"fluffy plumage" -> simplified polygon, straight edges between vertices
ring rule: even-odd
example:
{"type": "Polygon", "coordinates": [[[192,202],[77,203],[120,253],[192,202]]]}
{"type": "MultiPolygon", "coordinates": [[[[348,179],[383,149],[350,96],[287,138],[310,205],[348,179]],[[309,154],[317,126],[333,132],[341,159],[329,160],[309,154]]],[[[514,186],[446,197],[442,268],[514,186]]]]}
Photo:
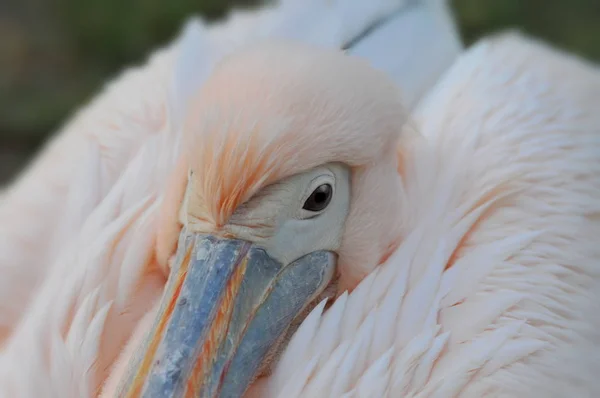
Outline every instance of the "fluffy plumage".
{"type": "MultiPolygon", "coordinates": [[[[421,397],[542,396],[598,396],[600,308],[599,272],[600,200],[600,77],[597,68],[520,36],[510,35],[482,41],[464,54],[414,111],[414,122],[404,128],[399,144],[396,229],[400,246],[381,264],[359,264],[361,281],[351,293],[342,294],[325,313],[323,303],[312,312],[295,335],[271,377],[259,381],[250,393],[265,396],[421,397]]],[[[182,107],[213,67],[193,54],[215,54],[218,33],[194,27],[189,44],[205,43],[175,60],[179,43],[157,54],[146,67],[129,73],[111,87],[78,116],[4,197],[0,208],[5,246],[1,252],[0,322],[5,337],[0,355],[0,395],[14,397],[74,397],[95,395],[116,365],[121,365],[131,350],[122,350],[143,317],[148,318],[164,284],[168,248],[156,247],[170,210],[160,213],[161,206],[173,193],[171,175],[178,172],[182,107]],[[182,85],[195,66],[205,65],[193,85],[182,85]],[[31,228],[12,232],[15,218],[31,228]]],[[[255,16],[268,19],[274,9],[255,16]]]]}
{"type": "Polygon", "coordinates": [[[600,392],[597,376],[600,366],[600,277],[598,237],[600,233],[600,119],[595,109],[600,100],[600,73],[596,67],[513,33],[482,41],[462,56],[417,109],[414,118],[425,139],[404,152],[402,206],[403,241],[396,252],[358,285],[351,294],[341,296],[324,315],[322,305],[315,309],[294,337],[273,376],[255,390],[263,396],[426,397],[532,397],[597,396],[600,392]]]}

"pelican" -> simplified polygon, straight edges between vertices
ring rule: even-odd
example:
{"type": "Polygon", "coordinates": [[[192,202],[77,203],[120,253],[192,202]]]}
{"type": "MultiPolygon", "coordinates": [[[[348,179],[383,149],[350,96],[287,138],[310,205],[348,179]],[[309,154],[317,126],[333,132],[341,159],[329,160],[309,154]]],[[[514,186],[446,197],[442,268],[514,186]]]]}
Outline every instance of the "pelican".
{"type": "MultiPolygon", "coordinates": [[[[345,44],[287,35],[287,24],[270,40],[259,39],[222,52],[216,37],[194,25],[175,46],[177,63],[161,57],[157,74],[130,76],[81,113],[3,197],[2,215],[25,224],[23,235],[6,232],[7,252],[37,246],[3,263],[2,320],[5,326],[0,359],[0,392],[7,397],[57,396],[146,397],[220,396],[277,397],[595,397],[600,393],[600,266],[600,131],[600,73],[597,67],[514,32],[482,40],[415,86],[406,85],[380,62],[331,48],[345,44]],[[130,100],[151,95],[167,98],[153,109],[130,100]],[[412,87],[414,107],[403,101],[403,87],[412,87]],[[213,54],[219,61],[210,66],[199,54],[213,54]],[[45,197],[40,195],[56,181],[63,183],[45,197]]],[[[365,21],[377,14],[360,11],[365,21]]]]}

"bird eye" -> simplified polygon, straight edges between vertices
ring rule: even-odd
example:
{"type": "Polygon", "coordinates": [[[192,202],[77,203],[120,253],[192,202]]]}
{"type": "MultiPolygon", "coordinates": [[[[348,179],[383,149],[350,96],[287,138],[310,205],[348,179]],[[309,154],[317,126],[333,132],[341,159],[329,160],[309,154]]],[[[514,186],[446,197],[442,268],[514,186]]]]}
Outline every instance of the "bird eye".
{"type": "Polygon", "coordinates": [[[333,191],[331,184],[322,184],[315,189],[310,196],[305,202],[302,209],[313,212],[317,212],[321,211],[327,207],[331,200],[333,191]]]}

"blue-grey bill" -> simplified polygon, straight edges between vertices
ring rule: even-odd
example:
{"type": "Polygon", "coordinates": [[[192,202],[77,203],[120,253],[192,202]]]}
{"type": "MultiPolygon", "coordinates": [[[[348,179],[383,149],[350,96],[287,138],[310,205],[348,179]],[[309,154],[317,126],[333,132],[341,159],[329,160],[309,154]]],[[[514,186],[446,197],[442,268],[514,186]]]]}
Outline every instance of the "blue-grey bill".
{"type": "Polygon", "coordinates": [[[184,230],[181,235],[175,262],[153,327],[131,364],[130,371],[123,381],[120,392],[121,397],[175,398],[186,397],[241,397],[258,374],[269,354],[280,341],[296,318],[332,280],[335,269],[335,254],[325,251],[313,252],[289,264],[285,265],[269,256],[264,249],[245,241],[189,233],[184,230]]]}

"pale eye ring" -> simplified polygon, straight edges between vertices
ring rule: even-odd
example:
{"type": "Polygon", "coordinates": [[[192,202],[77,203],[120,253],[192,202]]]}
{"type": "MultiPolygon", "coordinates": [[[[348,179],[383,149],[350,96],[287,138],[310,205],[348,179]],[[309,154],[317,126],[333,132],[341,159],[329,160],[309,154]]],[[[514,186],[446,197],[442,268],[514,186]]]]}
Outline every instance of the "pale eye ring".
{"type": "Polygon", "coordinates": [[[309,211],[314,212],[319,212],[323,210],[328,206],[331,201],[333,194],[333,189],[330,184],[326,183],[318,186],[311,194],[305,202],[302,209],[309,211]]]}

